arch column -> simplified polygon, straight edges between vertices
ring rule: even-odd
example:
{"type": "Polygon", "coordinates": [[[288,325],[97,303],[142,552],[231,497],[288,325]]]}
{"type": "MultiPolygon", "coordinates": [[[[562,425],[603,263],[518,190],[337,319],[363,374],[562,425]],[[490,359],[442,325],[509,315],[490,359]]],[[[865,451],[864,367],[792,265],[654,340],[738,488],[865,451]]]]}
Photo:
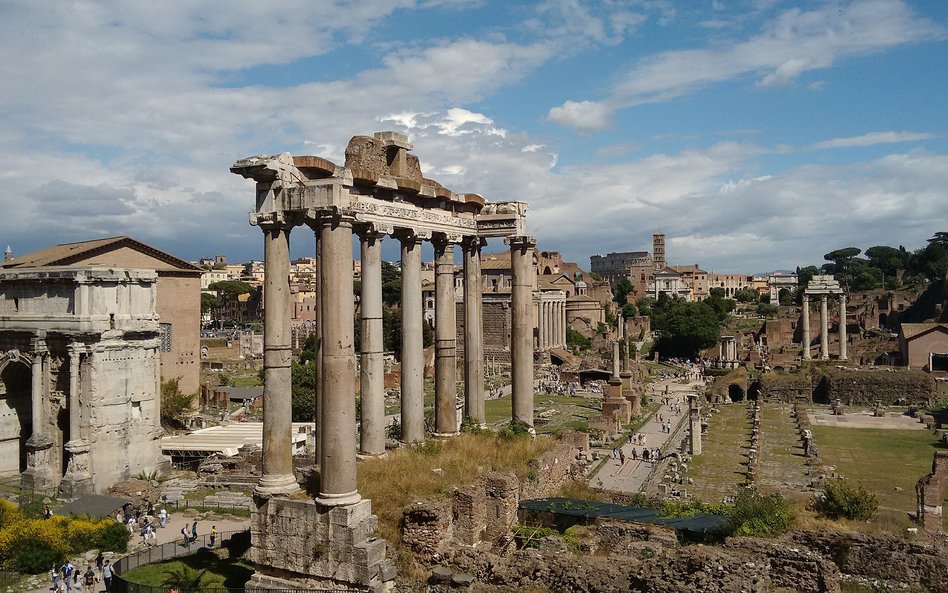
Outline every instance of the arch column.
{"type": "Polygon", "coordinates": [[[45,331],[40,331],[31,342],[33,355],[31,369],[31,406],[32,410],[31,435],[26,443],[27,453],[27,468],[21,475],[22,487],[37,490],[45,490],[53,488],[55,484],[53,473],[51,469],[51,448],[54,440],[46,433],[47,416],[46,412],[47,400],[46,396],[47,386],[48,357],[49,353],[45,339],[45,331]]]}
{"type": "Polygon", "coordinates": [[[371,225],[359,231],[362,269],[360,299],[361,303],[360,382],[361,391],[360,408],[360,452],[365,455],[377,455],[385,453],[384,375],[382,311],[381,244],[384,234],[371,225]]]}
{"type": "Polygon", "coordinates": [[[291,442],[292,414],[291,345],[289,271],[289,239],[290,227],[279,217],[275,216],[273,220],[257,222],[264,234],[264,405],[262,467],[262,475],[255,489],[255,494],[266,497],[290,494],[299,490],[293,471],[291,442]]]}
{"type": "Polygon", "coordinates": [[[802,298],[802,349],[802,358],[805,360],[811,360],[810,345],[811,338],[810,331],[809,304],[809,295],[804,294],[802,298]]]}
{"type": "Polygon", "coordinates": [[[455,241],[450,237],[438,234],[432,242],[435,254],[435,431],[438,436],[452,436],[458,433],[457,412],[457,375],[456,344],[457,328],[453,254],[455,241]]]}
{"type": "Polygon", "coordinates": [[[402,441],[406,443],[421,442],[425,440],[423,377],[424,370],[423,351],[423,308],[421,284],[421,245],[424,238],[408,229],[399,233],[397,237],[401,243],[401,300],[402,312],[401,335],[402,340],[401,363],[401,415],[402,441]]]}
{"type": "Polygon", "coordinates": [[[68,346],[69,360],[69,398],[68,403],[70,439],[65,445],[65,449],[69,456],[67,469],[60,486],[60,494],[70,498],[93,493],[94,489],[90,467],[90,445],[82,436],[81,432],[80,359],[84,349],[80,344],[73,343],[68,346]]]}
{"type": "Polygon", "coordinates": [[[484,381],[482,295],[480,256],[485,241],[478,237],[466,237],[462,244],[464,262],[464,369],[465,415],[482,426],[486,421],[484,381]]]}
{"type": "Polygon", "coordinates": [[[320,487],[316,503],[326,507],[354,504],[360,500],[356,482],[355,395],[354,391],[355,375],[353,294],[352,221],[348,217],[333,213],[322,213],[319,218],[321,260],[320,264],[322,299],[320,310],[323,316],[323,343],[322,354],[324,377],[323,407],[321,411],[320,426],[324,435],[320,452],[320,487]]]}
{"type": "Polygon", "coordinates": [[[525,423],[532,428],[534,423],[534,378],[532,336],[532,289],[535,270],[533,266],[533,255],[536,244],[536,238],[528,236],[515,236],[505,240],[511,250],[512,287],[511,304],[512,327],[511,332],[512,392],[512,420],[525,423]]]}
{"type": "Polygon", "coordinates": [[[847,309],[845,292],[840,292],[839,315],[839,341],[840,339],[839,356],[840,360],[845,360],[848,358],[847,345],[846,309],[847,309]]]}
{"type": "Polygon", "coordinates": [[[828,322],[827,299],[827,294],[821,294],[820,329],[821,333],[820,335],[821,345],[820,358],[824,360],[829,359],[828,342],[828,322]]]}

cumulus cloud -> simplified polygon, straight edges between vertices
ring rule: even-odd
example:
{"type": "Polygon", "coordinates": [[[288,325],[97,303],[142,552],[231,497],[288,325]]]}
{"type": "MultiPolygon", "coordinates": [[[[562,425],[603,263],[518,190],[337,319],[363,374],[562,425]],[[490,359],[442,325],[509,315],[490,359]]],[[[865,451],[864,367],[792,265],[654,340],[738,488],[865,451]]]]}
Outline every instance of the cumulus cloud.
{"type": "Polygon", "coordinates": [[[583,132],[593,132],[603,130],[609,126],[612,109],[605,104],[586,100],[577,102],[570,100],[558,107],[551,108],[548,114],[550,120],[583,132]]]}

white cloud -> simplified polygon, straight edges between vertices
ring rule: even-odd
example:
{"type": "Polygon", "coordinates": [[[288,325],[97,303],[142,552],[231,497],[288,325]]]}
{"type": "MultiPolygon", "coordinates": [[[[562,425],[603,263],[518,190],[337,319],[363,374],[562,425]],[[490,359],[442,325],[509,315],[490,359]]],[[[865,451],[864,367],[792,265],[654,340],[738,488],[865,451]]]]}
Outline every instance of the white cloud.
{"type": "MultiPolygon", "coordinates": [[[[611,91],[605,102],[617,108],[662,101],[690,93],[704,86],[748,75],[760,76],[759,87],[771,87],[793,83],[805,72],[832,66],[839,59],[879,52],[894,46],[945,37],[945,29],[929,20],[915,16],[907,3],[891,0],[866,0],[849,3],[841,8],[835,3],[828,3],[815,10],[805,11],[795,8],[784,11],[765,25],[759,33],[744,40],[716,44],[707,48],[665,51],[648,57],[633,64],[611,91]]],[[[567,110],[561,123],[571,125],[567,110]]],[[[564,106],[575,103],[569,100],[564,106]]]]}
{"type": "Polygon", "coordinates": [[[812,144],[811,148],[821,149],[830,148],[864,147],[881,144],[908,142],[932,139],[936,135],[929,133],[920,133],[903,131],[899,132],[893,131],[888,131],[884,132],[874,132],[851,137],[837,138],[812,144]]]}
{"type": "Polygon", "coordinates": [[[606,104],[589,101],[569,101],[558,107],[551,108],[548,114],[550,120],[583,132],[591,132],[603,130],[609,126],[612,110],[606,104]]]}

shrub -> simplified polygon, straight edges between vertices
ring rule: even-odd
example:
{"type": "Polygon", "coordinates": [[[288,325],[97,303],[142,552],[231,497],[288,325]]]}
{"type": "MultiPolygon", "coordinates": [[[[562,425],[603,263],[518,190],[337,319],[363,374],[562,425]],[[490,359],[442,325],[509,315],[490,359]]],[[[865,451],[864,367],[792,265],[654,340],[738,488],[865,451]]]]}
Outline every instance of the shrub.
{"type": "Polygon", "coordinates": [[[195,394],[186,394],[181,391],[179,385],[179,378],[174,378],[167,381],[162,381],[160,389],[161,399],[160,412],[162,421],[175,425],[180,424],[182,419],[191,411],[195,398],[195,394]]]}
{"type": "Polygon", "coordinates": [[[816,497],[814,505],[816,511],[823,516],[833,519],[868,520],[874,517],[878,513],[879,503],[877,496],[863,486],[840,480],[834,480],[826,483],[822,492],[816,497]]]}
{"type": "Polygon", "coordinates": [[[129,538],[129,534],[125,526],[115,521],[107,520],[98,533],[95,547],[103,551],[108,551],[122,553],[127,552],[129,538]]]}
{"type": "Polygon", "coordinates": [[[528,438],[531,436],[531,426],[521,421],[511,421],[508,425],[504,426],[498,433],[498,436],[505,439],[528,438]]]}
{"type": "Polygon", "coordinates": [[[22,516],[19,510],[15,504],[6,500],[0,499],[0,530],[22,519],[22,516]]]}
{"type": "Polygon", "coordinates": [[[19,538],[13,551],[12,562],[10,568],[26,574],[37,574],[49,570],[50,566],[54,564],[58,565],[65,556],[63,550],[49,547],[46,542],[34,537],[27,537],[19,538]]]}
{"type": "Polygon", "coordinates": [[[759,536],[772,536],[777,535],[789,529],[794,517],[792,505],[778,493],[763,495],[753,488],[745,488],[736,496],[734,507],[730,511],[730,530],[736,535],[759,536]]]}

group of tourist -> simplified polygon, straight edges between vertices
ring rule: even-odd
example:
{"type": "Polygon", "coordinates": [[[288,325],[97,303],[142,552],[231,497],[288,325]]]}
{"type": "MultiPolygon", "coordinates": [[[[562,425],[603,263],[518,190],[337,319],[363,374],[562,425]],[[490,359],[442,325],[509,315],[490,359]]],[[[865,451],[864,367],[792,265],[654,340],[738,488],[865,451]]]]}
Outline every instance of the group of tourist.
{"type": "Polygon", "coordinates": [[[85,593],[94,592],[96,583],[100,582],[104,583],[106,593],[110,593],[112,578],[112,568],[108,561],[103,556],[100,552],[96,558],[96,569],[90,564],[82,574],[69,559],[57,568],[54,563],[50,570],[53,593],[70,593],[74,590],[81,591],[85,593]]]}

